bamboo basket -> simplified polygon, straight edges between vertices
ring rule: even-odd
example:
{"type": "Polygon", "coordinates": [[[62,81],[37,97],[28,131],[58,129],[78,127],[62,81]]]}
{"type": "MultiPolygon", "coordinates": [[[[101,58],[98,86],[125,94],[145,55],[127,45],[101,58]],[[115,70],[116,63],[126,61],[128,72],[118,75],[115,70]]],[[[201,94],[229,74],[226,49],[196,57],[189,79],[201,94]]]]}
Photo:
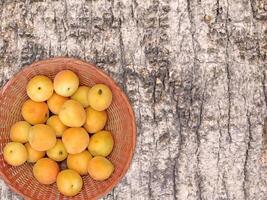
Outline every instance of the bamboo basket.
{"type": "Polygon", "coordinates": [[[130,165],[134,151],[136,139],[136,125],[133,111],[127,97],[111,78],[99,69],[92,65],[76,59],[70,58],[64,58],[60,57],[37,62],[25,67],[10,80],[5,85],[2,89],[0,95],[0,158],[0,176],[9,186],[14,191],[26,199],[41,200],[72,199],[82,200],[97,199],[108,193],[122,179],[130,165]],[[111,154],[108,158],[114,164],[115,168],[113,175],[105,181],[95,181],[88,176],[82,176],[84,184],[81,192],[77,195],[71,198],[60,194],[55,184],[49,185],[42,185],[33,177],[32,168],[32,164],[26,163],[18,167],[13,167],[7,164],[3,158],[3,149],[5,144],[9,142],[9,133],[11,125],[17,121],[22,120],[21,111],[21,107],[24,101],[28,98],[26,92],[26,85],[29,80],[36,75],[45,75],[52,79],[60,70],[69,69],[73,71],[79,76],[81,85],[91,86],[97,83],[103,83],[109,86],[113,94],[113,101],[111,105],[108,109],[108,122],[105,128],[113,133],[115,144],[114,148],[111,154]]]}

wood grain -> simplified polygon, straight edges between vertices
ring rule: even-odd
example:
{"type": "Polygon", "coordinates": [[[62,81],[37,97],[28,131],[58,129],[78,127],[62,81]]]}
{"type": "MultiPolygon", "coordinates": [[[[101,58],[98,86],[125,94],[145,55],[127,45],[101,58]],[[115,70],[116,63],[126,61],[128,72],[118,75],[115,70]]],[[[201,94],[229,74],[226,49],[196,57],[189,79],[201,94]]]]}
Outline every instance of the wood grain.
{"type": "MultiPolygon", "coordinates": [[[[267,47],[267,0],[261,0],[102,0],[0,0],[0,72],[2,85],[24,66],[36,60],[57,56],[76,57],[96,64],[110,75],[123,89],[130,99],[135,112],[138,126],[138,135],[136,151],[131,167],[123,181],[104,199],[110,200],[121,199],[130,199],[143,200],[150,199],[183,200],[210,199],[215,200],[232,199],[241,200],[246,199],[265,200],[267,196],[267,165],[261,160],[266,144],[262,145],[264,120],[267,114],[267,65],[266,61],[267,47]]],[[[1,182],[0,199],[20,199],[17,195],[11,192],[5,184],[1,182]]]]}

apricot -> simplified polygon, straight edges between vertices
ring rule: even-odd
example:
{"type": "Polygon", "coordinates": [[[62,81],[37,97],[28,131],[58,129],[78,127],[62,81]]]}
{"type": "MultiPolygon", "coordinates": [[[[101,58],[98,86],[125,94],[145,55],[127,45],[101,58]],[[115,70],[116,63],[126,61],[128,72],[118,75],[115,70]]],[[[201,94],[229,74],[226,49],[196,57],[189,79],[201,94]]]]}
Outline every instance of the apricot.
{"type": "Polygon", "coordinates": [[[36,179],[41,183],[47,185],[51,184],[55,182],[58,174],[60,170],[58,165],[56,162],[49,158],[41,158],[41,159],[37,161],[33,167],[33,174],[36,179]]]}
{"type": "Polygon", "coordinates": [[[88,95],[89,105],[94,109],[98,111],[102,111],[108,108],[110,105],[112,101],[112,93],[108,86],[107,86],[103,84],[96,84],[90,89],[88,95]]]}
{"type": "Polygon", "coordinates": [[[27,159],[27,151],[23,144],[16,142],[11,142],[7,144],[6,144],[3,150],[3,153],[4,159],[8,164],[13,166],[17,166],[21,165],[25,163],[27,159]]]}
{"type": "Polygon", "coordinates": [[[54,79],[54,88],[57,94],[62,95],[60,96],[68,97],[74,94],[77,89],[78,89],[79,83],[79,79],[77,75],[73,72],[70,70],[63,70],[56,74],[55,78],[54,79]]]}
{"type": "Polygon", "coordinates": [[[89,93],[90,88],[86,86],[80,86],[77,90],[71,97],[71,99],[75,100],[79,102],[83,105],[84,108],[89,106],[88,95],[88,91],[89,93]]]}
{"type": "Polygon", "coordinates": [[[59,113],[59,117],[62,123],[69,127],[80,127],[85,124],[86,118],[86,113],[83,107],[78,101],[73,100],[69,100],[65,102],[61,108],[59,113]]]}
{"type": "Polygon", "coordinates": [[[68,168],[74,170],[80,174],[81,175],[86,175],[88,172],[87,167],[88,169],[88,161],[92,159],[92,155],[86,150],[82,152],[77,154],[69,154],[67,158],[67,164],[68,168]]]}
{"type": "Polygon", "coordinates": [[[25,147],[28,153],[28,157],[27,162],[32,163],[34,163],[45,156],[45,151],[38,151],[32,148],[28,142],[27,144],[26,142],[25,147]]]}
{"type": "Polygon", "coordinates": [[[61,96],[55,93],[53,93],[53,95],[48,99],[47,104],[51,112],[55,114],[58,114],[62,105],[69,99],[66,97],[61,96]]]}
{"type": "Polygon", "coordinates": [[[59,162],[65,160],[67,158],[68,154],[64,146],[62,141],[59,139],[57,139],[57,141],[55,145],[55,146],[48,150],[47,151],[47,156],[52,159],[59,162]]]}
{"type": "Polygon", "coordinates": [[[10,137],[11,141],[15,142],[26,143],[28,140],[28,135],[29,129],[31,126],[28,122],[24,121],[21,121],[17,122],[11,126],[10,135],[10,137]]]}
{"type": "Polygon", "coordinates": [[[50,126],[42,124],[38,124],[33,126],[32,126],[29,131],[29,137],[28,135],[29,142],[32,148],[38,151],[45,151],[53,147],[56,143],[56,136],[55,132],[50,126]]]}
{"type": "Polygon", "coordinates": [[[47,121],[46,124],[50,126],[52,128],[53,128],[57,137],[61,137],[63,133],[67,128],[67,126],[66,126],[62,123],[57,115],[55,115],[51,116],[47,121]]]}
{"type": "Polygon", "coordinates": [[[51,80],[47,77],[42,75],[38,75],[34,77],[28,82],[26,89],[27,91],[27,95],[34,101],[38,102],[42,102],[47,100],[52,96],[53,92],[53,84],[51,80]]]}
{"type": "Polygon", "coordinates": [[[28,101],[25,101],[22,107],[22,115],[24,119],[28,122],[33,125],[44,123],[45,123],[49,116],[49,110],[47,104],[43,102],[37,102],[30,100],[26,100],[28,101]]]}
{"type": "Polygon", "coordinates": [[[113,148],[114,144],[114,141],[111,132],[107,131],[101,131],[96,133],[92,136],[91,136],[88,147],[89,152],[94,156],[101,156],[105,157],[109,155],[111,152],[113,148]]]}
{"type": "Polygon", "coordinates": [[[60,172],[57,177],[57,187],[58,189],[63,195],[68,196],[74,196],[80,192],[82,188],[83,184],[83,182],[81,177],[76,171],[69,169],[67,169],[60,172]]]}
{"type": "Polygon", "coordinates": [[[114,170],[114,166],[113,165],[109,160],[104,157],[100,156],[96,156],[89,161],[88,166],[88,172],[92,179],[93,178],[95,180],[102,181],[107,179],[110,177],[114,170]]]}
{"type": "Polygon", "coordinates": [[[85,150],[88,145],[89,141],[89,135],[84,128],[69,128],[64,131],[62,138],[63,143],[68,153],[73,154],[80,153],[85,150]]]}
{"type": "Polygon", "coordinates": [[[106,111],[99,111],[92,109],[94,108],[89,107],[86,109],[86,113],[87,117],[86,122],[84,126],[89,133],[95,133],[103,129],[107,121],[107,115],[106,111]]]}

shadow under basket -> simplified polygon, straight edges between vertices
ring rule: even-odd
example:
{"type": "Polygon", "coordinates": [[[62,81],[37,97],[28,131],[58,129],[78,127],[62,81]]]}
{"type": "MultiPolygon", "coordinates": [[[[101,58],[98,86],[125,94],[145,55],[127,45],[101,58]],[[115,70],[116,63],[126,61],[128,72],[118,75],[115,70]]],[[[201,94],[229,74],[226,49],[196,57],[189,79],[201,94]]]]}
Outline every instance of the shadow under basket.
{"type": "Polygon", "coordinates": [[[133,111],[129,102],[126,96],[113,80],[99,69],[92,65],[76,59],[70,58],[54,58],[52,59],[36,62],[24,68],[11,79],[7,83],[2,89],[0,99],[0,131],[1,136],[0,141],[0,173],[1,177],[10,187],[13,190],[22,196],[26,199],[46,200],[65,199],[74,199],[81,200],[96,199],[108,193],[122,178],[125,174],[131,162],[135,146],[136,138],[136,126],[133,111]],[[65,69],[69,69],[76,73],[79,77],[80,81],[80,85],[92,86],[98,83],[103,83],[109,86],[113,94],[113,100],[111,105],[108,109],[108,121],[105,129],[111,131],[113,135],[115,143],[113,151],[108,157],[115,166],[114,172],[110,178],[105,181],[95,181],[87,175],[82,177],[84,184],[80,193],[73,197],[67,197],[59,193],[56,184],[48,185],[42,185],[33,177],[32,168],[32,164],[26,163],[18,167],[13,167],[7,164],[3,158],[3,147],[10,141],[9,137],[10,127],[17,121],[22,120],[21,111],[21,107],[27,98],[26,87],[28,81],[36,75],[43,75],[47,76],[52,80],[58,72],[65,69]]]}

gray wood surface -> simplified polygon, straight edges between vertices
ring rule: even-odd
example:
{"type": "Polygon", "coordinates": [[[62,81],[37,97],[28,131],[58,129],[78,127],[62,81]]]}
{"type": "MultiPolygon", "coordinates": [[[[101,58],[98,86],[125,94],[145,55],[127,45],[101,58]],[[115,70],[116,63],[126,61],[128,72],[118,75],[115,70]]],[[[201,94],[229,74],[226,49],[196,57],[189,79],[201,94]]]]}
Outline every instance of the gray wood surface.
{"type": "MultiPolygon", "coordinates": [[[[104,200],[124,199],[144,200],[148,199],[163,200],[217,200],[236,199],[267,200],[267,167],[262,161],[262,138],[264,119],[267,115],[267,67],[266,63],[267,45],[267,0],[90,0],[0,0],[0,66],[1,84],[3,84],[24,66],[36,60],[57,56],[66,56],[75,57],[95,63],[117,81],[131,100],[138,124],[138,134],[136,152],[130,169],[122,181],[104,200]]],[[[0,186],[1,199],[20,199],[17,195],[11,192],[2,180],[0,186]]]]}

